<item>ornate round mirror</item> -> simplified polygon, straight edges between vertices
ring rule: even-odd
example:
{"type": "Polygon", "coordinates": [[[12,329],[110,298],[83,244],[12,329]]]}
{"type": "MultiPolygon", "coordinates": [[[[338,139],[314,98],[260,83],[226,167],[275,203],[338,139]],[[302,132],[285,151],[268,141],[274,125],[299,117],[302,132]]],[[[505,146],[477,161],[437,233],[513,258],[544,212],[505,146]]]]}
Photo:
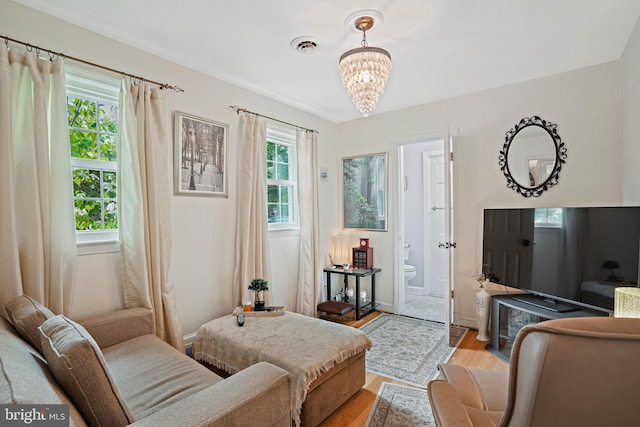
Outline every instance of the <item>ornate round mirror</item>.
{"type": "Polygon", "coordinates": [[[525,197],[537,197],[554,185],[558,182],[560,170],[567,157],[567,150],[557,132],[557,126],[537,116],[523,118],[513,128],[506,132],[505,142],[499,156],[499,165],[507,180],[507,186],[525,197]]]}

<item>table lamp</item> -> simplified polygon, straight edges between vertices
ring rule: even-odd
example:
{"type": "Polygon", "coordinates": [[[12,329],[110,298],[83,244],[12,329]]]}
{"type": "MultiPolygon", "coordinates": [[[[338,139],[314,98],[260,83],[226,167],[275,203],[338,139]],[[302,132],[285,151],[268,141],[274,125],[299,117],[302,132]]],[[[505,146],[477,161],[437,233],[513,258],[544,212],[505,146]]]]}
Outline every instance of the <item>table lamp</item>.
{"type": "Polygon", "coordinates": [[[634,287],[616,287],[614,293],[614,317],[619,318],[640,318],[640,288],[634,287]]]}
{"type": "Polygon", "coordinates": [[[351,243],[352,237],[347,235],[337,235],[332,237],[332,247],[333,261],[334,265],[341,265],[351,262],[351,243]]]}

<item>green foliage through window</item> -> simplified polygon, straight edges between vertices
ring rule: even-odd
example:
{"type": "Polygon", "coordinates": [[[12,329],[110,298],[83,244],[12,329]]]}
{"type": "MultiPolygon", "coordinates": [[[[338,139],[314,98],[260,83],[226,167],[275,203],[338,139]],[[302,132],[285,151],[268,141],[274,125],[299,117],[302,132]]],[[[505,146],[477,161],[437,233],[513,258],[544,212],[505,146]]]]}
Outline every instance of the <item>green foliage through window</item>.
{"type": "Polygon", "coordinates": [[[267,143],[267,177],[268,181],[267,192],[267,210],[269,223],[292,223],[296,220],[293,215],[294,187],[292,168],[292,145],[268,140],[267,143]]]}
{"type": "Polygon", "coordinates": [[[117,159],[118,105],[68,93],[67,98],[68,121],[73,173],[73,184],[76,230],[90,231],[118,230],[117,206],[117,189],[116,164],[117,159]]]}
{"type": "Polygon", "coordinates": [[[563,208],[535,208],[535,219],[534,221],[536,226],[558,227],[561,226],[563,219],[563,208]]]}
{"type": "Polygon", "coordinates": [[[289,210],[291,197],[290,195],[293,190],[292,186],[286,185],[268,185],[268,223],[285,223],[292,222],[289,210]]]}

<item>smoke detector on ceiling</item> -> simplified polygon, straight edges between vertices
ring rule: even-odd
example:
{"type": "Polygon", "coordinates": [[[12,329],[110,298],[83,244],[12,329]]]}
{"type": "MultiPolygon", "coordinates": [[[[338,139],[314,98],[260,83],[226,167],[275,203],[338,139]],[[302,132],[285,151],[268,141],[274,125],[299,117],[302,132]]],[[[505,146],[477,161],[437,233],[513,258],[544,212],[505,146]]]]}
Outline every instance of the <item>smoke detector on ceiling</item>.
{"type": "Polygon", "coordinates": [[[302,36],[294,39],[290,42],[290,47],[294,50],[302,54],[311,54],[317,52],[320,48],[319,42],[316,38],[309,36],[302,36]]]}

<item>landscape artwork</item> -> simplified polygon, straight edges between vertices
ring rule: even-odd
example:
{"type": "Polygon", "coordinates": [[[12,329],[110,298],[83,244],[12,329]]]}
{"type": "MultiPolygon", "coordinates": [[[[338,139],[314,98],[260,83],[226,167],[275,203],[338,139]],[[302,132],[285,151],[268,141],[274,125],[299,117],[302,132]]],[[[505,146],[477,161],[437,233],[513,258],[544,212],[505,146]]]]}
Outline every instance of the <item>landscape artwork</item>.
{"type": "Polygon", "coordinates": [[[175,136],[174,173],[175,194],[180,195],[207,196],[218,196],[227,197],[227,183],[226,176],[228,125],[176,111],[175,116],[175,136]]]}
{"type": "Polygon", "coordinates": [[[364,156],[347,157],[342,159],[343,191],[343,229],[363,229],[377,231],[387,231],[386,214],[386,207],[387,153],[378,153],[364,156]]]}

